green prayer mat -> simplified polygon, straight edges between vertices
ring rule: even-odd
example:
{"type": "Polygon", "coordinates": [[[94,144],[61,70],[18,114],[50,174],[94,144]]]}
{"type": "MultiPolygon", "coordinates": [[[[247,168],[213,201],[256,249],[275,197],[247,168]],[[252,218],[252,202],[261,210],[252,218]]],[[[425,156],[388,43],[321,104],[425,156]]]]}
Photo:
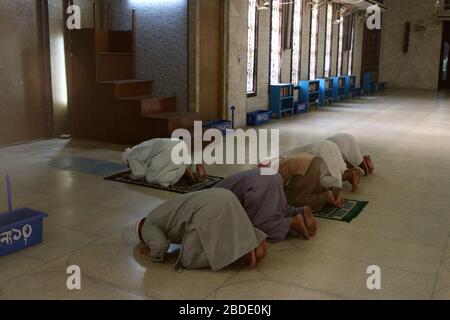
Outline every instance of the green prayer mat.
{"type": "Polygon", "coordinates": [[[314,213],[315,217],[320,218],[350,223],[354,219],[359,216],[364,209],[369,203],[365,201],[349,200],[345,200],[345,204],[343,208],[339,208],[328,206],[318,212],[314,213]]]}

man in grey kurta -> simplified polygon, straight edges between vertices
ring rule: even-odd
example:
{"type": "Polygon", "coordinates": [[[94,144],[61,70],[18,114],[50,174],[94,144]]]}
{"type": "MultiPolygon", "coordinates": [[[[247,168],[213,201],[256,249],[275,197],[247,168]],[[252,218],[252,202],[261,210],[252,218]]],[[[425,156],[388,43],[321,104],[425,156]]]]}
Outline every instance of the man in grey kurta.
{"type": "Polygon", "coordinates": [[[216,185],[215,188],[222,188],[230,190],[236,195],[247,213],[254,226],[268,235],[268,240],[274,242],[284,240],[296,224],[296,219],[302,219],[301,223],[306,223],[309,230],[305,230],[310,234],[302,234],[308,238],[314,234],[316,226],[310,209],[292,207],[288,203],[284,192],[283,179],[280,174],[272,175],[261,175],[260,169],[255,169],[238,173],[227,178],[216,185]],[[302,217],[306,211],[308,216],[302,217]]]}
{"type": "Polygon", "coordinates": [[[143,224],[140,230],[141,238],[150,249],[151,259],[157,262],[162,262],[170,244],[178,244],[182,246],[176,266],[177,269],[183,268],[192,269],[210,267],[214,272],[224,268],[258,248],[265,241],[266,235],[252,225],[240,203],[232,192],[222,189],[211,189],[180,196],[168,201],[152,211],[143,224]]]}

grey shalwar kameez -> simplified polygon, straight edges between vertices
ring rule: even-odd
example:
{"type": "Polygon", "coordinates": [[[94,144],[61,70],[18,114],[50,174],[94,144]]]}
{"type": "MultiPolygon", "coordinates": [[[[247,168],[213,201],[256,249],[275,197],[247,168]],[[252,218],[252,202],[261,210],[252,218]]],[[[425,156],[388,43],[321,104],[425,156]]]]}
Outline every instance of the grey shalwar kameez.
{"type": "Polygon", "coordinates": [[[236,195],[247,213],[254,226],[267,234],[268,240],[274,242],[284,240],[290,232],[293,219],[296,216],[303,213],[303,208],[296,208],[289,205],[286,198],[283,187],[283,180],[280,174],[266,176],[260,175],[260,168],[248,171],[240,172],[225,179],[216,185],[215,188],[222,188],[230,190],[236,195]]]}
{"type": "Polygon", "coordinates": [[[158,262],[162,262],[170,244],[181,244],[182,248],[176,265],[176,269],[183,268],[191,269],[209,267],[214,271],[222,269],[236,261],[258,247],[266,237],[264,233],[254,228],[241,205],[235,195],[228,190],[220,189],[210,189],[177,197],[165,203],[153,210],[147,218],[142,228],[142,237],[151,250],[151,260],[158,262]]]}

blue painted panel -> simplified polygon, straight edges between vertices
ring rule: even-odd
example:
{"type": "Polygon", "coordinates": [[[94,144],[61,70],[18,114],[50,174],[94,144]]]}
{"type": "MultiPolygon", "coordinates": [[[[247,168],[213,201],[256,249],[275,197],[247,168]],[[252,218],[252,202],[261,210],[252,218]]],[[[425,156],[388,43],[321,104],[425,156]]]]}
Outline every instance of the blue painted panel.
{"type": "Polygon", "coordinates": [[[363,75],[363,87],[364,93],[372,93],[375,91],[376,87],[375,78],[375,74],[371,72],[368,72],[363,75]]]}
{"type": "Polygon", "coordinates": [[[128,167],[124,164],[117,162],[108,161],[88,158],[78,157],[67,157],[63,158],[56,158],[48,162],[49,166],[64,170],[79,172],[93,175],[102,176],[108,176],[128,169],[128,167]]]}

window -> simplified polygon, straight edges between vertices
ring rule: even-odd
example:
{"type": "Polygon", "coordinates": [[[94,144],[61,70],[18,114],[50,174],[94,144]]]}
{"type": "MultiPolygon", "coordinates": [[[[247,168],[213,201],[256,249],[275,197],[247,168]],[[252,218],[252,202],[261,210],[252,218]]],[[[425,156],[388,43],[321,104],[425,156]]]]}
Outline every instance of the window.
{"type": "Polygon", "coordinates": [[[292,74],[291,79],[292,83],[297,84],[299,83],[300,66],[301,46],[302,17],[302,10],[303,0],[295,0],[294,8],[293,27],[293,41],[292,56],[292,74]]]}
{"type": "Polygon", "coordinates": [[[271,25],[271,61],[270,70],[271,68],[270,77],[270,84],[277,84],[280,82],[281,66],[281,4],[281,0],[272,0],[271,25]]]}
{"type": "Polygon", "coordinates": [[[324,77],[330,77],[331,75],[331,65],[332,45],[333,23],[333,11],[334,7],[332,3],[331,3],[327,5],[326,26],[325,47],[324,69],[324,77]]]}
{"type": "Polygon", "coordinates": [[[248,38],[247,77],[247,95],[256,95],[257,83],[257,53],[258,31],[258,19],[257,0],[249,0],[248,2],[249,6],[248,11],[248,38]]]}
{"type": "Polygon", "coordinates": [[[343,45],[344,29],[344,25],[343,18],[342,16],[340,21],[341,21],[339,25],[338,46],[337,59],[337,76],[342,76],[343,58],[343,45]]]}
{"type": "Polygon", "coordinates": [[[310,55],[309,74],[309,78],[312,80],[316,79],[317,65],[318,41],[319,9],[316,5],[313,5],[311,12],[311,19],[310,42],[310,55]]]}
{"type": "Polygon", "coordinates": [[[352,75],[353,73],[353,63],[354,53],[355,37],[356,29],[354,16],[352,16],[351,21],[351,26],[350,45],[350,49],[348,53],[348,75],[352,75]]]}

